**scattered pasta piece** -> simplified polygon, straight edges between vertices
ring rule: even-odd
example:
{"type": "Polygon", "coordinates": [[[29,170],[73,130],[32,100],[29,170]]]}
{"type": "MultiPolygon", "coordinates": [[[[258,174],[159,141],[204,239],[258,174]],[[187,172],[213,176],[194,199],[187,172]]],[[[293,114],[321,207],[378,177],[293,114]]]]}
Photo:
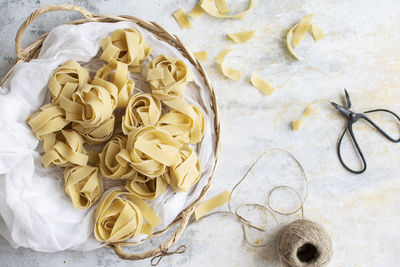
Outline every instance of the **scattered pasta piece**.
{"type": "Polygon", "coordinates": [[[263,80],[257,75],[254,73],[253,73],[250,80],[252,85],[256,88],[262,93],[266,95],[270,95],[276,90],[275,87],[274,87],[263,80]]]}
{"type": "Polygon", "coordinates": [[[242,75],[240,71],[235,69],[230,68],[225,66],[224,63],[225,58],[230,51],[232,50],[226,49],[222,51],[221,51],[218,56],[217,59],[221,68],[221,70],[224,76],[230,79],[235,80],[240,80],[242,75]]]}
{"type": "Polygon", "coordinates": [[[251,0],[247,9],[239,13],[232,15],[227,15],[227,10],[231,11],[227,7],[226,3],[224,4],[225,1],[216,1],[205,0],[201,1],[200,6],[205,12],[214,17],[220,18],[243,19],[253,7],[254,6],[254,2],[255,1],[251,0]]]}
{"type": "Polygon", "coordinates": [[[173,17],[174,17],[178,24],[181,28],[182,29],[189,28],[193,28],[193,27],[188,18],[185,12],[180,8],[173,13],[173,17]]]}
{"type": "Polygon", "coordinates": [[[208,59],[208,53],[205,51],[197,51],[199,52],[194,52],[193,54],[195,58],[199,61],[207,61],[208,59]]]}
{"type": "Polygon", "coordinates": [[[292,27],[288,32],[286,36],[286,44],[289,51],[298,61],[299,59],[298,57],[295,53],[293,49],[293,45],[295,47],[299,45],[300,43],[304,38],[307,32],[311,29],[311,34],[312,34],[315,41],[318,41],[324,38],[325,36],[319,26],[313,23],[311,23],[313,17],[313,13],[308,15],[304,16],[299,23],[292,27]]]}
{"type": "Polygon", "coordinates": [[[217,8],[220,12],[222,14],[226,14],[231,12],[231,11],[226,1],[224,0],[215,0],[215,3],[217,8]]]}
{"type": "Polygon", "coordinates": [[[227,37],[233,41],[233,42],[238,43],[243,43],[247,41],[253,37],[255,31],[248,31],[246,32],[242,32],[227,34],[227,37]]]}
{"type": "Polygon", "coordinates": [[[224,191],[224,192],[204,202],[197,206],[195,210],[195,217],[196,221],[198,220],[210,211],[226,203],[230,200],[230,192],[228,191],[224,191]]]}
{"type": "Polygon", "coordinates": [[[197,18],[201,16],[201,15],[205,13],[204,9],[201,7],[201,3],[202,4],[204,0],[199,0],[199,1],[196,5],[188,14],[189,16],[193,18],[197,18]]]}
{"type": "Polygon", "coordinates": [[[294,131],[298,131],[301,127],[306,117],[310,116],[310,115],[318,113],[318,110],[317,110],[310,105],[305,109],[301,118],[292,122],[292,127],[294,131]]]}
{"type": "Polygon", "coordinates": [[[117,188],[108,193],[100,202],[97,207],[95,214],[95,219],[94,234],[96,239],[100,242],[117,242],[125,240],[143,233],[151,234],[154,227],[161,223],[161,220],[154,211],[148,204],[131,193],[124,192],[119,188],[117,188]],[[145,219],[149,225],[146,226],[145,219]]]}
{"type": "Polygon", "coordinates": [[[64,174],[65,185],[64,187],[65,191],[71,199],[74,207],[78,209],[87,209],[99,199],[100,199],[103,193],[103,183],[101,175],[100,175],[97,167],[87,166],[77,166],[65,169],[64,174]]]}

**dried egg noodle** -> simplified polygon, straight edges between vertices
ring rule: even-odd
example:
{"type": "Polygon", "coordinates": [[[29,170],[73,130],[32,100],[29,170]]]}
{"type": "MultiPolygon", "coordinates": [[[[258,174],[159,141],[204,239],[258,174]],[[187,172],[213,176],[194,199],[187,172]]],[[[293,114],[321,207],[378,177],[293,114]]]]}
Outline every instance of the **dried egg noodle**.
{"type": "Polygon", "coordinates": [[[189,105],[189,104],[180,100],[175,100],[173,101],[164,101],[164,103],[172,109],[170,112],[166,113],[162,116],[157,124],[158,127],[165,130],[171,134],[175,138],[182,143],[186,143],[195,144],[201,141],[204,134],[205,128],[205,123],[204,116],[200,109],[193,105],[189,105]]]}
{"type": "Polygon", "coordinates": [[[253,73],[250,80],[252,85],[256,88],[261,92],[266,95],[270,95],[276,90],[275,87],[274,87],[263,80],[257,75],[254,73],[253,73]]]}
{"type": "Polygon", "coordinates": [[[207,61],[208,59],[208,55],[207,51],[197,51],[199,52],[194,52],[193,54],[195,58],[199,61],[207,61]]]}
{"type": "Polygon", "coordinates": [[[80,124],[81,126],[86,128],[97,127],[112,116],[112,113],[114,109],[113,105],[113,101],[109,92],[105,88],[95,85],[86,84],[83,88],[72,95],[72,100],[70,100],[65,97],[61,96],[60,103],[60,107],[64,109],[66,114],[66,119],[80,124]]]}
{"type": "Polygon", "coordinates": [[[68,167],[73,165],[86,166],[88,160],[88,156],[86,151],[83,145],[84,141],[82,137],[76,132],[72,130],[62,130],[61,132],[55,133],[51,133],[47,135],[43,136],[43,141],[44,154],[41,158],[43,165],[46,168],[50,167],[52,164],[63,167],[68,167]]]}
{"type": "Polygon", "coordinates": [[[186,86],[188,82],[193,81],[192,71],[187,67],[183,60],[176,58],[163,55],[159,55],[152,60],[148,67],[146,79],[150,84],[153,96],[161,100],[167,100],[182,99],[184,92],[186,86]]]}
{"type": "Polygon", "coordinates": [[[135,84],[129,77],[128,65],[124,63],[118,61],[114,61],[104,66],[98,70],[96,75],[92,83],[92,84],[101,86],[105,88],[110,92],[112,92],[115,90],[111,87],[109,90],[108,87],[116,86],[118,91],[117,95],[117,107],[126,107],[129,97],[133,92],[135,84]]]}
{"type": "Polygon", "coordinates": [[[298,46],[300,43],[304,38],[307,32],[311,25],[312,17],[313,19],[313,14],[311,14],[304,16],[300,21],[300,22],[294,31],[292,41],[294,47],[298,46]]]}
{"type": "Polygon", "coordinates": [[[86,165],[88,166],[77,166],[65,169],[64,174],[65,185],[64,187],[65,191],[71,199],[74,207],[78,209],[87,209],[98,200],[102,196],[103,192],[103,183],[102,178],[99,172],[97,167],[86,165]]]}
{"type": "Polygon", "coordinates": [[[229,201],[231,197],[231,192],[227,190],[222,193],[212,198],[205,201],[197,206],[195,210],[195,219],[198,220],[207,213],[212,210],[220,206],[221,206],[229,201]]]}
{"type": "Polygon", "coordinates": [[[158,121],[160,117],[161,113],[161,102],[150,94],[146,93],[138,93],[130,98],[122,118],[122,130],[124,134],[128,135],[132,131],[136,129],[141,126],[148,125],[155,125],[158,121]]]}
{"type": "Polygon", "coordinates": [[[304,110],[302,118],[299,119],[292,122],[292,127],[294,131],[296,131],[300,129],[303,122],[305,118],[313,114],[319,113],[318,112],[318,110],[317,110],[310,105],[304,110]]]}
{"type": "Polygon", "coordinates": [[[146,43],[141,34],[138,30],[130,28],[120,30],[116,30],[109,36],[104,38],[100,41],[103,52],[101,56],[101,59],[108,62],[118,61],[129,65],[129,70],[133,72],[140,72],[142,67],[143,63],[150,53],[151,49],[146,43]]]}
{"type": "MultiPolygon", "coordinates": [[[[204,0],[199,1],[199,5],[205,12],[214,17],[220,18],[243,19],[253,7],[254,6],[254,2],[255,1],[251,0],[247,9],[239,13],[232,15],[227,15],[226,13],[230,12],[230,10],[224,0],[217,1],[204,0]]],[[[192,10],[189,14],[196,16],[200,13],[197,9],[197,5],[194,10],[196,11],[192,10]]]]}
{"type": "Polygon", "coordinates": [[[125,189],[130,192],[136,196],[141,199],[147,199],[152,200],[164,193],[168,185],[164,179],[160,176],[153,178],[144,177],[139,173],[135,173],[131,178],[127,180],[125,189]]]}
{"type": "Polygon", "coordinates": [[[127,139],[126,137],[117,135],[113,137],[104,147],[102,152],[99,155],[100,162],[99,167],[101,172],[104,177],[118,179],[125,178],[129,178],[133,176],[136,172],[130,165],[128,161],[124,158],[120,156],[121,150],[126,149],[127,139]]]}
{"type": "Polygon", "coordinates": [[[104,142],[111,138],[114,131],[115,121],[115,116],[113,115],[97,127],[90,127],[86,128],[81,125],[78,123],[72,123],[72,128],[83,136],[89,145],[105,143],[104,142]]]}
{"type": "Polygon", "coordinates": [[[252,38],[255,32],[256,31],[248,31],[244,32],[239,32],[235,33],[227,34],[227,37],[231,40],[236,43],[242,43],[246,42],[252,38]]]}
{"type": "Polygon", "coordinates": [[[52,97],[52,102],[59,105],[59,99],[61,95],[69,99],[71,99],[74,92],[88,82],[89,78],[89,73],[87,69],[83,68],[80,64],[73,60],[69,60],[58,68],[53,74],[49,80],[48,87],[52,97]]]}
{"type": "Polygon", "coordinates": [[[226,77],[233,80],[240,80],[241,78],[241,72],[238,70],[227,67],[224,64],[225,57],[226,57],[228,53],[232,51],[233,50],[227,49],[226,49],[222,51],[218,54],[217,60],[219,63],[221,70],[225,77],[226,77]]]}
{"type": "Polygon", "coordinates": [[[193,28],[193,27],[188,18],[186,14],[183,10],[183,9],[180,8],[173,13],[173,17],[174,17],[181,29],[189,28],[193,28]]]}
{"type": "Polygon", "coordinates": [[[161,220],[148,204],[131,193],[125,192],[118,188],[112,190],[106,195],[102,199],[98,205],[95,214],[95,219],[94,234],[96,239],[100,242],[117,242],[125,240],[144,232],[153,232],[147,228],[153,228],[162,222],[161,220]],[[145,219],[148,225],[146,227],[145,219]]]}
{"type": "Polygon", "coordinates": [[[180,162],[180,158],[179,149],[181,148],[182,144],[173,138],[169,133],[154,126],[149,125],[132,132],[128,135],[127,150],[122,150],[120,154],[125,159],[131,163],[132,167],[144,175],[151,177],[156,177],[162,175],[165,171],[166,167],[176,165],[180,162]]]}
{"type": "Polygon", "coordinates": [[[313,37],[315,41],[318,41],[326,37],[325,36],[325,35],[322,30],[317,24],[313,23],[311,25],[311,30],[313,37]]]}
{"type": "Polygon", "coordinates": [[[27,121],[36,137],[42,140],[42,136],[46,135],[50,133],[56,132],[62,129],[71,122],[66,119],[64,110],[57,106],[51,103],[41,106],[40,111],[35,113],[27,119],[27,121]]]}
{"type": "Polygon", "coordinates": [[[175,189],[186,191],[194,184],[197,182],[201,175],[201,170],[200,163],[195,152],[188,146],[184,145],[179,151],[180,156],[182,161],[177,164],[175,164],[169,168],[167,170],[163,175],[163,177],[167,183],[171,185],[175,189]]]}

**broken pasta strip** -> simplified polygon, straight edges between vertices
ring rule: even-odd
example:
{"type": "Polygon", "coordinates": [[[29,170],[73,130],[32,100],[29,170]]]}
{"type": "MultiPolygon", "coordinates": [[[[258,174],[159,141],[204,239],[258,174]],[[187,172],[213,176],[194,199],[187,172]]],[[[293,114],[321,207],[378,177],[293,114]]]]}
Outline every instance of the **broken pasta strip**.
{"type": "Polygon", "coordinates": [[[188,14],[189,16],[193,18],[197,18],[201,16],[201,15],[205,13],[204,9],[201,7],[201,3],[202,4],[204,0],[200,0],[196,5],[188,14]]]}
{"type": "Polygon", "coordinates": [[[243,43],[249,40],[253,37],[255,31],[245,31],[247,32],[242,32],[227,34],[227,37],[233,41],[233,42],[238,43],[243,43]]]}
{"type": "Polygon", "coordinates": [[[319,113],[318,112],[318,110],[317,110],[310,105],[304,110],[302,118],[299,119],[292,122],[292,127],[294,131],[296,131],[300,129],[305,118],[313,114],[319,113]]]}
{"type": "Polygon", "coordinates": [[[313,23],[311,26],[311,29],[313,37],[315,41],[318,41],[324,38],[325,36],[325,35],[322,31],[320,27],[316,24],[313,23]]]}
{"type": "Polygon", "coordinates": [[[192,24],[190,22],[185,12],[180,8],[178,10],[173,13],[173,17],[174,17],[178,24],[181,28],[182,29],[189,28],[193,28],[192,24]]]}
{"type": "Polygon", "coordinates": [[[300,42],[304,39],[305,35],[310,27],[313,16],[313,14],[309,14],[309,15],[304,16],[300,21],[298,25],[295,29],[293,35],[292,42],[294,47],[298,46],[300,42]]]}
{"type": "Polygon", "coordinates": [[[199,61],[207,61],[208,59],[208,53],[205,51],[197,51],[199,52],[194,52],[193,54],[195,58],[199,61]]]}
{"type": "Polygon", "coordinates": [[[224,4],[225,1],[216,1],[202,0],[200,6],[205,12],[214,17],[220,18],[243,19],[253,7],[254,6],[254,2],[255,1],[251,0],[247,9],[239,13],[232,15],[227,15],[227,10],[231,11],[227,7],[226,3],[224,4]]]}
{"type": "Polygon", "coordinates": [[[230,200],[230,193],[228,190],[200,204],[195,210],[195,217],[196,221],[198,220],[210,211],[226,203],[230,200]]]}
{"type": "Polygon", "coordinates": [[[221,51],[218,56],[217,59],[220,65],[222,73],[228,78],[234,80],[240,80],[241,78],[241,72],[238,70],[230,68],[225,66],[224,63],[225,58],[230,51],[231,53],[231,50],[230,49],[226,49],[222,51],[221,51]]]}
{"type": "Polygon", "coordinates": [[[250,80],[252,85],[256,88],[262,93],[266,95],[270,95],[276,90],[275,87],[269,84],[263,80],[257,75],[254,73],[253,73],[250,80]]]}

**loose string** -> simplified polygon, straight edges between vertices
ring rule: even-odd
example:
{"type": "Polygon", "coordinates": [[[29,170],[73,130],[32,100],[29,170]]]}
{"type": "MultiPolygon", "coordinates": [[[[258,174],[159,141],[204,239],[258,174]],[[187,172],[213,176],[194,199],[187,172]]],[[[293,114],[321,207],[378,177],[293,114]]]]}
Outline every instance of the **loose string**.
{"type": "Polygon", "coordinates": [[[153,266],[157,266],[163,257],[166,256],[174,254],[183,254],[186,250],[187,249],[186,245],[181,245],[174,251],[168,252],[168,250],[164,251],[161,251],[158,255],[154,256],[151,260],[151,265],[153,266]]]}
{"type": "Polygon", "coordinates": [[[280,148],[272,148],[263,152],[252,164],[241,179],[237,182],[233,188],[230,193],[230,199],[228,202],[228,211],[216,211],[208,214],[202,217],[198,221],[206,218],[216,214],[228,214],[232,215],[240,221],[242,225],[243,237],[245,242],[249,245],[253,247],[264,247],[268,245],[267,243],[261,244],[254,244],[249,241],[247,233],[246,226],[257,230],[261,232],[265,232],[265,229],[256,225],[252,222],[240,215],[239,210],[245,207],[253,207],[260,208],[269,213],[275,222],[277,229],[279,224],[275,214],[277,214],[285,216],[289,216],[301,211],[301,216],[304,220],[304,202],[306,201],[308,193],[308,179],[305,171],[302,165],[296,157],[291,153],[287,150],[280,148]],[[275,151],[284,152],[292,158],[301,170],[304,181],[305,187],[305,193],[303,198],[301,195],[295,188],[285,185],[275,186],[269,193],[267,199],[267,206],[261,204],[255,203],[247,203],[239,205],[234,211],[232,205],[232,196],[235,191],[239,186],[248,176],[248,175],[258,162],[265,156],[270,153],[275,151]],[[293,211],[287,212],[280,211],[271,205],[271,197],[278,189],[288,189],[295,193],[299,200],[299,204],[298,208],[293,211]]]}

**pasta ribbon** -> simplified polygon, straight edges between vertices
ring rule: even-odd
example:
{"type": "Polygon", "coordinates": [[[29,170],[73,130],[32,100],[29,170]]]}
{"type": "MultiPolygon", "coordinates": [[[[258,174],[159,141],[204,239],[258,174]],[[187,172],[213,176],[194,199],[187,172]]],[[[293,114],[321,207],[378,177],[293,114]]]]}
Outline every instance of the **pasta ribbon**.
{"type": "Polygon", "coordinates": [[[100,41],[103,51],[101,59],[107,62],[118,61],[124,63],[128,65],[131,72],[141,72],[142,65],[145,60],[149,55],[151,50],[147,45],[141,34],[138,30],[130,28],[121,30],[121,29],[116,30],[109,36],[104,38],[100,41]]]}
{"type": "Polygon", "coordinates": [[[78,133],[73,130],[62,130],[57,133],[51,133],[47,135],[43,136],[44,145],[44,150],[45,154],[40,158],[45,168],[47,168],[53,164],[58,166],[65,167],[69,167],[75,165],[86,166],[88,160],[88,156],[86,151],[83,146],[84,140],[78,133]]]}
{"type": "Polygon", "coordinates": [[[196,221],[198,220],[210,211],[230,201],[231,195],[231,194],[228,190],[204,202],[197,206],[195,210],[195,217],[196,221]]]}
{"type": "MultiPolygon", "coordinates": [[[[117,87],[117,107],[126,107],[130,96],[132,95],[134,89],[135,83],[130,79],[130,75],[128,69],[128,65],[124,63],[116,61],[113,61],[99,69],[94,79],[90,84],[101,86],[105,88],[109,88],[113,85],[117,87]]],[[[108,92],[115,91],[111,87],[108,92]]]]}
{"type": "Polygon", "coordinates": [[[194,105],[190,105],[185,102],[181,100],[176,100],[172,101],[165,101],[165,104],[169,106],[172,110],[162,116],[157,124],[158,127],[168,132],[181,143],[186,143],[195,144],[201,141],[204,134],[205,128],[205,121],[204,116],[201,110],[194,105]]]}
{"type": "Polygon", "coordinates": [[[72,94],[88,82],[89,78],[89,73],[87,69],[83,68],[80,64],[73,60],[69,60],[57,69],[52,75],[49,80],[48,87],[52,97],[52,102],[55,104],[59,104],[60,96],[63,96],[69,99],[72,99],[72,94]]]}
{"type": "Polygon", "coordinates": [[[122,130],[124,134],[128,135],[132,131],[141,126],[148,125],[155,125],[159,119],[161,114],[161,102],[150,94],[146,93],[138,93],[131,97],[129,101],[125,110],[125,113],[122,118],[122,130]]]}
{"type": "Polygon", "coordinates": [[[115,117],[113,114],[111,117],[106,120],[101,124],[97,127],[94,127],[86,128],[81,125],[77,123],[72,123],[72,128],[83,136],[89,145],[99,144],[103,143],[112,137],[113,132],[115,127],[115,117]]]}
{"type": "Polygon", "coordinates": [[[189,28],[193,28],[193,27],[188,18],[185,12],[180,8],[174,12],[173,15],[173,16],[177,22],[181,29],[189,28]]]}
{"type": "Polygon", "coordinates": [[[208,59],[208,55],[207,51],[197,51],[199,52],[194,52],[193,54],[195,58],[199,61],[207,61],[208,59]]]}
{"type": "Polygon", "coordinates": [[[312,17],[313,19],[313,14],[308,14],[310,15],[303,16],[298,25],[295,29],[293,35],[292,42],[294,47],[298,46],[299,44],[304,38],[307,32],[311,25],[312,17]]]}
{"type": "Polygon", "coordinates": [[[187,82],[193,81],[192,71],[186,65],[183,60],[176,58],[163,55],[159,55],[153,59],[149,65],[147,72],[147,81],[149,81],[154,98],[155,97],[161,100],[167,100],[182,99],[187,82]]]}
{"type": "Polygon", "coordinates": [[[164,173],[167,166],[177,165],[181,159],[179,151],[182,145],[182,144],[173,138],[168,132],[151,125],[150,124],[128,134],[127,150],[121,152],[121,156],[131,163],[132,167],[142,174],[152,178],[162,175],[164,173]]]}
{"type": "Polygon", "coordinates": [[[130,165],[129,161],[119,155],[122,150],[126,149],[127,142],[127,138],[123,136],[117,135],[112,138],[104,147],[102,152],[99,155],[100,161],[99,165],[101,173],[104,177],[117,179],[126,178],[130,178],[134,176],[136,172],[130,165]]]}
{"type": "Polygon", "coordinates": [[[131,193],[123,192],[119,187],[109,192],[98,204],[95,214],[94,236],[100,242],[118,242],[126,240],[143,232],[152,233],[152,228],[161,223],[161,220],[151,207],[148,204],[131,193]]]}
{"type": "Polygon", "coordinates": [[[242,75],[240,71],[235,69],[230,68],[225,66],[224,63],[225,58],[229,52],[233,51],[229,49],[223,49],[219,54],[217,58],[217,62],[218,61],[221,68],[221,70],[224,76],[230,79],[235,80],[240,80],[242,75]]]}
{"type": "Polygon", "coordinates": [[[227,37],[233,41],[233,42],[238,43],[242,43],[246,42],[252,38],[255,32],[256,31],[245,31],[247,32],[242,32],[227,34],[227,37]]]}
{"type": "Polygon", "coordinates": [[[201,2],[200,6],[205,12],[214,17],[226,19],[226,18],[237,19],[243,19],[253,7],[254,5],[254,1],[250,0],[249,5],[247,9],[239,13],[231,15],[229,15],[225,14],[230,12],[230,10],[225,1],[226,0],[202,0],[199,2],[201,2]]]}
{"type": "Polygon", "coordinates": [[[252,85],[256,88],[262,93],[266,95],[270,95],[276,90],[275,87],[274,87],[266,82],[262,79],[257,74],[253,73],[250,80],[252,85]]]}
{"type": "Polygon", "coordinates": [[[64,174],[65,185],[64,187],[65,191],[71,199],[74,207],[78,209],[86,209],[93,205],[103,194],[103,183],[101,175],[100,175],[97,167],[93,167],[88,165],[89,166],[77,166],[65,169],[64,174]]]}
{"type": "Polygon", "coordinates": [[[163,175],[163,177],[167,183],[171,185],[175,190],[182,190],[186,192],[188,189],[198,181],[201,175],[201,170],[200,163],[196,154],[189,146],[185,145],[180,149],[181,162],[168,168],[166,172],[163,175]]]}
{"type": "Polygon", "coordinates": [[[292,122],[292,127],[294,131],[296,131],[300,129],[305,118],[313,114],[319,113],[318,112],[318,110],[317,110],[310,105],[304,110],[302,118],[299,119],[292,122]]]}
{"type": "Polygon", "coordinates": [[[132,179],[128,179],[126,185],[126,190],[130,192],[136,196],[141,199],[146,199],[153,200],[159,196],[164,193],[168,185],[165,181],[161,176],[151,179],[146,179],[143,175],[139,173],[135,173],[132,179]]]}
{"type": "Polygon", "coordinates": [[[74,93],[71,101],[65,97],[61,96],[60,103],[60,107],[64,109],[66,114],[66,119],[80,124],[82,127],[87,128],[97,127],[105,121],[110,118],[114,109],[113,106],[113,101],[109,92],[104,88],[99,86],[87,84],[80,90],[74,93]]]}
{"type": "Polygon", "coordinates": [[[28,117],[27,121],[36,137],[42,140],[42,136],[46,135],[50,133],[56,132],[62,129],[71,122],[66,119],[64,110],[57,106],[51,103],[41,106],[40,110],[29,117],[28,117]]]}

